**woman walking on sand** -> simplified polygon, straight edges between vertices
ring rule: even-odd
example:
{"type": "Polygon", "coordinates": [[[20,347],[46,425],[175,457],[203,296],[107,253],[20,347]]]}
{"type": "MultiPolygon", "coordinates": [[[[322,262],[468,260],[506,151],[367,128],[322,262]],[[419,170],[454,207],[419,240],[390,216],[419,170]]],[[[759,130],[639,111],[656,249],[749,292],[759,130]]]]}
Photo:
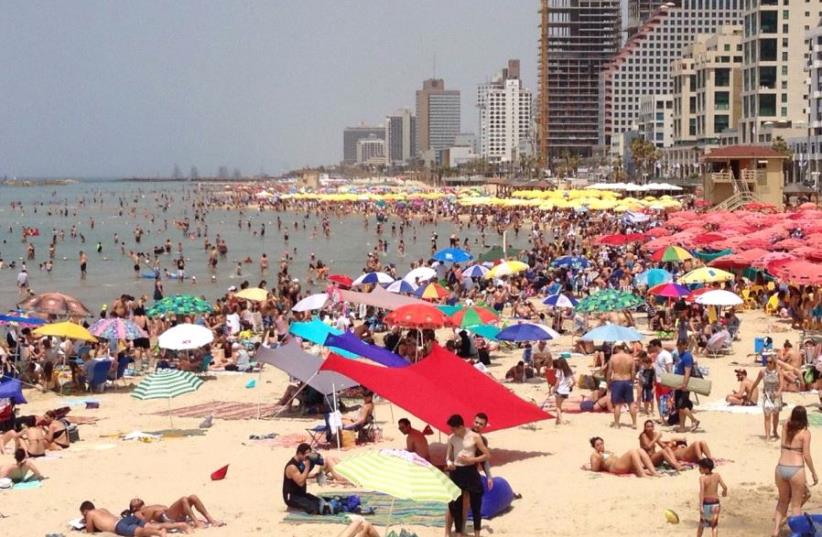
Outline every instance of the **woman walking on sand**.
{"type": "Polygon", "coordinates": [[[774,529],[772,535],[776,537],[780,532],[780,528],[786,519],[789,506],[791,516],[800,515],[802,506],[811,496],[806,482],[805,465],[810,470],[814,486],[819,482],[811,456],[810,445],[811,436],[808,427],[807,413],[804,406],[799,405],[794,408],[788,421],[783,427],[782,443],[779,461],[775,469],[775,483],[777,487],[779,496],[774,517],[774,529]]]}
{"type": "Polygon", "coordinates": [[[784,384],[784,377],[781,369],[777,364],[775,354],[769,354],[767,360],[767,366],[761,370],[751,388],[751,393],[755,391],[761,381],[763,385],[762,398],[762,405],[764,416],[765,440],[775,439],[779,439],[778,430],[779,417],[782,406],[782,395],[784,384]]]}

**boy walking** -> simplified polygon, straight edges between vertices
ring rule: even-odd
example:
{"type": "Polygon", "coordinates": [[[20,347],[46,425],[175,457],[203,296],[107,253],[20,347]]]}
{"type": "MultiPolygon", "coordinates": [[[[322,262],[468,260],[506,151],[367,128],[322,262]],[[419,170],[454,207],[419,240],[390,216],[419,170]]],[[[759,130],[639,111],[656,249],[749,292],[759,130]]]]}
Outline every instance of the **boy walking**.
{"type": "Polygon", "coordinates": [[[720,503],[718,495],[718,490],[721,485],[722,489],[722,496],[727,497],[727,487],[721,477],[718,473],[713,473],[714,465],[714,461],[708,458],[704,458],[699,461],[700,481],[699,503],[700,507],[700,522],[698,526],[697,537],[701,537],[703,533],[704,528],[711,528],[711,533],[712,537],[717,537],[718,533],[718,523],[720,511],[720,503]]]}

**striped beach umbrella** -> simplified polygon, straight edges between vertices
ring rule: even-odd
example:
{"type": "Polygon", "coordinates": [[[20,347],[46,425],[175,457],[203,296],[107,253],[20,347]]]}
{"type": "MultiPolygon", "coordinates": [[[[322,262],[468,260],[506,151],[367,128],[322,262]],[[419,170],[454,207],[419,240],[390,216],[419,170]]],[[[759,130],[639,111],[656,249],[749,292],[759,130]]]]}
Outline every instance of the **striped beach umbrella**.
{"type": "Polygon", "coordinates": [[[660,262],[681,262],[689,259],[693,259],[693,257],[686,249],[672,245],[667,247],[659,249],[652,254],[651,259],[660,262]]]}
{"type": "Polygon", "coordinates": [[[169,369],[162,369],[144,378],[132,391],[131,396],[139,400],[158,399],[164,398],[168,400],[170,422],[173,427],[173,421],[171,413],[171,399],[198,390],[203,383],[202,379],[189,372],[169,369]]]}
{"type": "Polygon", "coordinates": [[[426,300],[436,300],[447,297],[449,295],[449,291],[437,283],[429,283],[428,285],[419,287],[416,292],[417,297],[426,300]]]}
{"type": "Polygon", "coordinates": [[[469,267],[462,272],[462,277],[479,278],[483,277],[490,269],[489,268],[479,264],[477,264],[469,267]]]}
{"type": "Polygon", "coordinates": [[[370,451],[349,457],[339,463],[335,468],[338,473],[359,487],[390,495],[394,498],[404,499],[421,502],[431,502],[448,503],[460,495],[460,489],[442,472],[430,463],[417,455],[403,450],[383,449],[378,451],[370,451]]]}
{"type": "Polygon", "coordinates": [[[484,307],[470,306],[459,310],[450,316],[452,322],[454,326],[465,327],[498,322],[498,315],[493,311],[484,307]]]}
{"type": "Polygon", "coordinates": [[[96,337],[108,340],[132,340],[140,338],[149,338],[148,334],[133,321],[126,319],[113,317],[101,319],[97,321],[89,327],[89,332],[96,337]]]}
{"type": "Polygon", "coordinates": [[[383,272],[369,272],[361,275],[353,281],[352,286],[356,286],[368,284],[375,284],[386,285],[393,282],[394,278],[383,272]]]}
{"type": "Polygon", "coordinates": [[[573,309],[579,303],[574,297],[559,293],[547,296],[541,303],[550,307],[561,308],[568,308],[573,309]]]}

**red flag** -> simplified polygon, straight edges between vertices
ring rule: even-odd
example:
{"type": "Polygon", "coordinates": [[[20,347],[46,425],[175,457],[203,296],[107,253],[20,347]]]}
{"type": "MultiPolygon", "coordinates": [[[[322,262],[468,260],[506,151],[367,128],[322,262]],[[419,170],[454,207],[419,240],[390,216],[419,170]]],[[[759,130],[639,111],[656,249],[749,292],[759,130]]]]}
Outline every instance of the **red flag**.
{"type": "Polygon", "coordinates": [[[434,432],[430,426],[431,425],[426,425],[426,426],[423,431],[422,431],[424,435],[433,435],[434,433],[434,432]]]}
{"type": "Polygon", "coordinates": [[[213,472],[210,477],[212,481],[222,480],[226,477],[229,466],[230,465],[225,465],[225,466],[213,472]]]}

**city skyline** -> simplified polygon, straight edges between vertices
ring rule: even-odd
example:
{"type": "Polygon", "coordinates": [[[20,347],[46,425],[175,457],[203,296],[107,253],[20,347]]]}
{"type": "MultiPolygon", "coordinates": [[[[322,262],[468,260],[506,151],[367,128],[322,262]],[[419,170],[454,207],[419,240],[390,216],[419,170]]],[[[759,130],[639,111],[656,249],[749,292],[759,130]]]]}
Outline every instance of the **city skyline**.
{"type": "Polygon", "coordinates": [[[6,4],[0,27],[0,56],[6,68],[0,78],[0,91],[5,96],[0,108],[0,176],[57,176],[102,177],[133,175],[167,175],[176,163],[184,171],[196,165],[201,176],[215,175],[220,165],[254,174],[262,171],[273,174],[308,165],[334,164],[342,160],[339,133],[349,125],[382,123],[387,114],[401,108],[414,108],[415,93],[423,79],[444,78],[448,87],[461,91],[461,119],[464,131],[477,131],[474,88],[509,58],[520,58],[525,86],[535,88],[538,27],[538,1],[529,2],[501,11],[493,0],[440,2],[424,0],[411,5],[370,5],[368,10],[352,10],[350,5],[321,1],[275,6],[260,2],[237,4],[185,1],[158,5],[139,1],[113,7],[108,3],[52,4],[16,1],[6,4]]]}

